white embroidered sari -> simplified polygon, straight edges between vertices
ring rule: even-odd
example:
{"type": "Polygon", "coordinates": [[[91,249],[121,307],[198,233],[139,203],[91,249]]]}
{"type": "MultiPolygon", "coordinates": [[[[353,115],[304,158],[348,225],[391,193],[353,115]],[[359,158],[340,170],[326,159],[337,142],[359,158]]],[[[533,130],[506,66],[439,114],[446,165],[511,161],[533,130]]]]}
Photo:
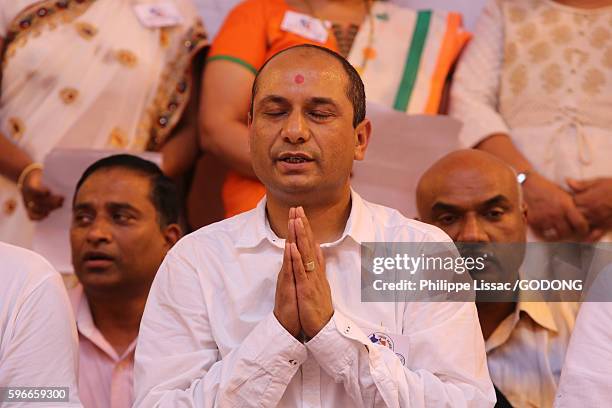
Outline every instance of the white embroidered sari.
{"type": "MultiPolygon", "coordinates": [[[[0,96],[0,132],[22,148],[36,161],[41,162],[53,148],[108,148],[141,151],[147,149],[156,150],[162,145],[177,122],[188,100],[191,86],[190,66],[192,58],[205,44],[206,37],[195,8],[189,0],[171,0],[182,16],[182,24],[166,28],[147,28],[140,23],[133,9],[134,4],[153,3],[148,0],[48,0],[44,1],[18,0],[0,6],[0,21],[0,34],[6,41],[2,63],[2,86],[0,96]]],[[[27,219],[21,198],[14,183],[0,175],[0,240],[29,247],[33,226],[27,219]]]]}

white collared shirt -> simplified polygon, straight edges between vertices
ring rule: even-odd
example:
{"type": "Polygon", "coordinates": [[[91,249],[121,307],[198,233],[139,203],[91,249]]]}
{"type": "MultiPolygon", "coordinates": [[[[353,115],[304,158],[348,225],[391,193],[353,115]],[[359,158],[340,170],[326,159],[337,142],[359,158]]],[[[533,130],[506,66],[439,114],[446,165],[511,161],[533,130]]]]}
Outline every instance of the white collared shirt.
{"type": "Polygon", "coordinates": [[[483,341],[474,303],[361,303],[360,242],[451,242],[440,229],[404,217],[396,211],[366,202],[353,192],[351,212],[342,238],[322,246],[335,312],[331,320],[315,337],[305,344],[297,340],[282,327],[273,315],[276,280],[282,263],[284,240],[277,237],[266,222],[265,199],[254,210],[203,228],[184,238],[170,251],[159,270],[150,292],[141,325],[135,360],[135,406],[194,407],[230,406],[253,407],[426,407],[490,407],[496,399],[488,375],[483,341]],[[395,349],[372,343],[368,337],[375,332],[394,339],[395,349]],[[396,353],[405,359],[405,367],[396,353]]]}
{"type": "Polygon", "coordinates": [[[77,284],[74,288],[69,289],[69,294],[76,320],[79,337],[79,377],[78,382],[81,400],[84,408],[130,408],[134,402],[133,391],[133,377],[134,351],[136,344],[136,339],[119,355],[113,347],[95,325],[86,296],[81,285],[77,284]]]}
{"type": "Polygon", "coordinates": [[[514,407],[535,408],[548,408],[552,406],[578,308],[578,304],[569,302],[519,302],[515,311],[498,326],[485,343],[491,380],[514,407]]]}
{"type": "Polygon", "coordinates": [[[68,387],[69,402],[40,402],[6,403],[11,407],[23,407],[80,406],[77,388],[77,336],[70,304],[60,276],[46,260],[34,252],[0,242],[0,346],[0,387],[68,387]]]}

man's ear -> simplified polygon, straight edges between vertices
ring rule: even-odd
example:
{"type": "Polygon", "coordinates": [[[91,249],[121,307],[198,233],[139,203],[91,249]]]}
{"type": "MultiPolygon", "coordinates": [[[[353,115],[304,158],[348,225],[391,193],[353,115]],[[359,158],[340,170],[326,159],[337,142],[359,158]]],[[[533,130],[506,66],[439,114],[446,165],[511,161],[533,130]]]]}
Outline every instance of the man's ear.
{"type": "Polygon", "coordinates": [[[181,227],[177,224],[173,223],[168,225],[164,229],[163,227],[162,233],[166,242],[170,248],[180,239],[182,235],[182,231],[181,227]]]}
{"type": "Polygon", "coordinates": [[[372,126],[370,121],[367,117],[362,122],[358,124],[354,131],[355,139],[355,148],[354,159],[360,161],[364,159],[365,155],[369,142],[372,130],[372,126]]]}

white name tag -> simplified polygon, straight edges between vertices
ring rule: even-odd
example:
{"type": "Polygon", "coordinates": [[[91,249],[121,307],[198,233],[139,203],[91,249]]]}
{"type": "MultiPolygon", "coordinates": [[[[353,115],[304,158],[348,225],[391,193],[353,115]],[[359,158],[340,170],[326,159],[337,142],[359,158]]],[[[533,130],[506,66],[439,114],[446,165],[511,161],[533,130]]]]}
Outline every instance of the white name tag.
{"type": "Polygon", "coordinates": [[[132,7],[142,25],[148,28],[158,28],[175,26],[181,24],[183,20],[181,14],[173,3],[169,2],[157,2],[159,3],[147,4],[139,4],[132,7]]]}
{"type": "Polygon", "coordinates": [[[293,33],[308,39],[314,41],[324,44],[326,43],[329,35],[328,28],[331,27],[331,23],[327,21],[323,21],[305,14],[299,13],[292,11],[287,11],[284,16],[281,26],[281,30],[293,33]]]}

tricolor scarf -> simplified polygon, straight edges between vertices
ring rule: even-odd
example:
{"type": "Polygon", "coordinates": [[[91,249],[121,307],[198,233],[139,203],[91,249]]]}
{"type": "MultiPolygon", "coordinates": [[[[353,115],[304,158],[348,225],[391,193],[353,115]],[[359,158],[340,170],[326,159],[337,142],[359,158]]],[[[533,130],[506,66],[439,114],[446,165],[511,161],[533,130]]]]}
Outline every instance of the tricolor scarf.
{"type": "Polygon", "coordinates": [[[374,34],[370,45],[370,20],[366,19],[360,28],[348,58],[354,67],[361,67],[367,58],[365,68],[360,73],[365,84],[368,100],[379,103],[399,111],[414,114],[436,114],[439,109],[445,82],[463,47],[470,38],[470,34],[462,29],[462,17],[459,13],[424,10],[419,11],[394,5],[387,2],[374,2],[371,12],[373,16],[374,34]]]}

